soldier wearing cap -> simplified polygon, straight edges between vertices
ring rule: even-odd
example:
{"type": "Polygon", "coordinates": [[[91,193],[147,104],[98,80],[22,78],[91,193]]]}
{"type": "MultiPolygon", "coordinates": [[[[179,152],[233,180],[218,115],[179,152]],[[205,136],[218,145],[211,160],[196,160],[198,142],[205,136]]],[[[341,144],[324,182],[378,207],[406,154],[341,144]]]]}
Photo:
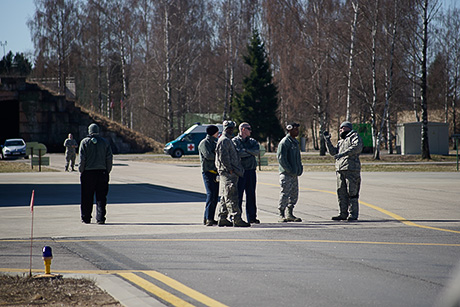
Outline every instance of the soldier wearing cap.
{"type": "Polygon", "coordinates": [[[325,139],[329,154],[335,157],[335,162],[337,181],[337,192],[340,212],[338,216],[332,217],[332,220],[340,220],[357,221],[359,213],[359,202],[358,202],[361,180],[360,174],[361,166],[359,156],[363,148],[363,143],[361,138],[357,132],[353,130],[352,125],[349,121],[345,121],[340,125],[339,134],[339,140],[337,146],[333,146],[329,132],[325,131],[323,135],[325,139]]]}
{"type": "Polygon", "coordinates": [[[303,171],[303,166],[301,162],[300,149],[299,142],[295,139],[299,134],[299,124],[293,123],[286,126],[287,134],[279,143],[277,151],[277,158],[279,163],[280,183],[281,187],[279,205],[279,222],[302,222],[301,218],[294,216],[293,211],[298,199],[299,188],[298,183],[298,177],[302,175],[303,171]],[[288,208],[287,215],[285,212],[286,208],[288,208]]]}
{"type": "Polygon", "coordinates": [[[220,209],[218,222],[218,226],[250,227],[250,224],[242,220],[241,215],[241,211],[238,205],[238,178],[243,176],[244,171],[241,165],[241,162],[232,139],[233,130],[235,126],[234,122],[226,119],[223,123],[223,132],[217,143],[216,150],[216,158],[215,165],[220,176],[220,180],[222,188],[222,192],[220,209]],[[233,223],[227,219],[229,214],[233,217],[233,223]]]}
{"type": "Polygon", "coordinates": [[[81,218],[83,223],[87,224],[91,223],[94,195],[96,196],[96,220],[98,224],[105,224],[106,216],[107,197],[109,186],[109,173],[111,172],[113,163],[113,154],[109,143],[99,135],[99,125],[92,123],[88,128],[88,136],[81,141],[79,153],[80,159],[79,166],[81,186],[81,218]]]}
{"type": "Polygon", "coordinates": [[[258,224],[261,222],[257,218],[256,195],[256,180],[257,182],[256,173],[257,163],[256,156],[258,156],[260,149],[259,143],[254,139],[250,137],[252,130],[250,124],[246,122],[242,122],[239,127],[239,134],[232,140],[235,145],[236,149],[241,160],[241,164],[244,170],[244,175],[238,179],[238,204],[241,211],[242,207],[243,194],[246,193],[246,214],[248,222],[258,224]]]}
{"type": "Polygon", "coordinates": [[[214,125],[209,125],[206,129],[207,136],[199,143],[198,149],[200,157],[202,175],[207,195],[204,216],[204,224],[207,226],[212,226],[217,224],[217,222],[214,218],[219,196],[219,183],[217,180],[217,170],[215,164],[217,137],[219,133],[218,127],[214,125]]]}

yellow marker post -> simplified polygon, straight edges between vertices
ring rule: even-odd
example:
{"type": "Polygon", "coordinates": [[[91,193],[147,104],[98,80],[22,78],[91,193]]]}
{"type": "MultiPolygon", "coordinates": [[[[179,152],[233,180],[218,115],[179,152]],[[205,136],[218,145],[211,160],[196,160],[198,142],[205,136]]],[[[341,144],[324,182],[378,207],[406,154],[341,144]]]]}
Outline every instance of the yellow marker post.
{"type": "Polygon", "coordinates": [[[51,247],[47,246],[44,246],[43,249],[43,257],[45,268],[45,274],[37,275],[33,277],[36,278],[59,278],[63,276],[61,275],[51,274],[51,262],[53,258],[52,254],[52,250],[51,247]]]}
{"type": "Polygon", "coordinates": [[[51,247],[47,246],[44,246],[43,249],[43,258],[45,266],[45,274],[51,274],[51,262],[53,257],[52,255],[52,251],[51,247]]]}

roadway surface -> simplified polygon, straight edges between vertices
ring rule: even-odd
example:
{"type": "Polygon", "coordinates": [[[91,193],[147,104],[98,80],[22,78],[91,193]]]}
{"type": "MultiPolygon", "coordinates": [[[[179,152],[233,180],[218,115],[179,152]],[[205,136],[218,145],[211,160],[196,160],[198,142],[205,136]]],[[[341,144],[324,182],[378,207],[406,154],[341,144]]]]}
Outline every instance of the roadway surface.
{"type": "MultiPolygon", "coordinates": [[[[363,173],[359,222],[352,223],[330,221],[331,216],[336,215],[335,174],[327,172],[304,173],[300,178],[300,196],[294,213],[304,220],[300,223],[277,223],[278,174],[274,172],[258,172],[257,199],[261,224],[246,228],[206,227],[202,225],[205,194],[199,166],[190,164],[135,162],[127,156],[115,156],[111,177],[106,225],[81,224],[79,210],[79,173],[56,172],[0,174],[0,272],[29,272],[29,258],[32,214],[29,207],[31,192],[35,191],[32,264],[33,272],[44,272],[41,249],[46,244],[53,248],[52,274],[93,276],[101,286],[127,306],[398,306],[433,306],[447,284],[460,258],[460,173],[363,173]]],[[[63,155],[51,154],[51,166],[63,170],[63,155]]]]}

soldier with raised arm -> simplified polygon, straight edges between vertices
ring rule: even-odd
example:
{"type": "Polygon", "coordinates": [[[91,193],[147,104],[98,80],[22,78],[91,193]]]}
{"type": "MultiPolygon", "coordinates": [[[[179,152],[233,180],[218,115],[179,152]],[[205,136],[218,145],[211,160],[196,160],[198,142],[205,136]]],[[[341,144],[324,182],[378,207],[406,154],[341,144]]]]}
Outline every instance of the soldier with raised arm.
{"type": "Polygon", "coordinates": [[[354,221],[358,220],[359,212],[359,196],[361,181],[361,165],[359,156],[363,148],[363,143],[361,138],[357,132],[353,130],[352,125],[349,121],[345,121],[340,125],[339,132],[339,138],[338,143],[335,147],[330,140],[331,136],[326,130],[323,134],[329,154],[335,157],[335,162],[337,181],[337,193],[339,205],[339,215],[332,217],[332,220],[343,220],[354,221]]]}

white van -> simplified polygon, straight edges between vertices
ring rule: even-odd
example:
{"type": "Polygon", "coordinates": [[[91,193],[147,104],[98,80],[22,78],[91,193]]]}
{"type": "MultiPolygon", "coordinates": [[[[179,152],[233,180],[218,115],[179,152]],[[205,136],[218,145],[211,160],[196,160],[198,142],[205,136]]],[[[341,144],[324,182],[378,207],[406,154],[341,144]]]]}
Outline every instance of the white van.
{"type": "MultiPolygon", "coordinates": [[[[179,158],[183,155],[189,155],[198,154],[198,146],[201,141],[206,137],[206,128],[212,124],[206,124],[196,123],[188,129],[176,139],[167,143],[164,149],[164,153],[170,155],[174,158],[179,158]]],[[[219,136],[223,130],[223,124],[215,124],[219,130],[219,136]]]]}

